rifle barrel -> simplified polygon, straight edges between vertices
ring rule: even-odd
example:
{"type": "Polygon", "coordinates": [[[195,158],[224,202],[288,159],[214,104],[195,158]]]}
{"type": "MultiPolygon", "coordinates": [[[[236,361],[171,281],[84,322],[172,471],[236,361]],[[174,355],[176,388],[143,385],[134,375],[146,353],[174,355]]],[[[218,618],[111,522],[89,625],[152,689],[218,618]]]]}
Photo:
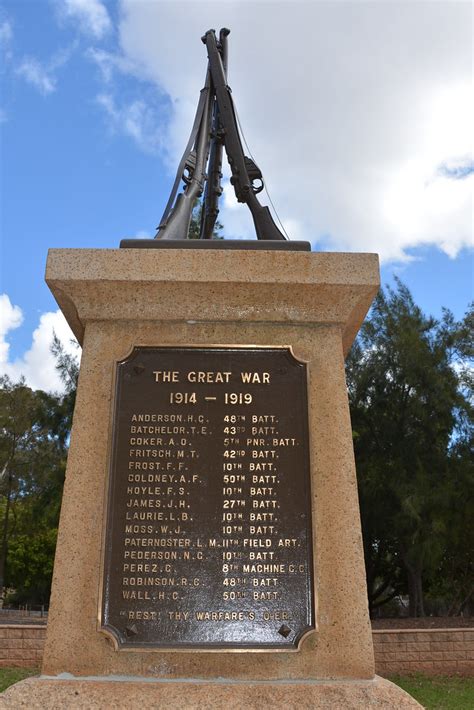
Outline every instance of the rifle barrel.
{"type": "Polygon", "coordinates": [[[173,207],[163,226],[160,226],[156,239],[170,239],[175,240],[188,238],[190,224],[195,201],[203,192],[205,179],[205,169],[208,157],[209,145],[209,136],[211,116],[211,76],[208,68],[205,86],[201,91],[206,93],[204,100],[204,105],[201,119],[193,150],[187,154],[185,162],[187,166],[192,165],[192,173],[186,179],[187,184],[184,192],[179,194],[173,207]]]}
{"type": "Polygon", "coordinates": [[[251,211],[257,234],[257,239],[280,240],[286,240],[285,236],[281,233],[274,221],[268,207],[261,206],[256,196],[256,192],[261,190],[261,186],[254,188],[252,180],[249,175],[248,165],[253,166],[253,172],[258,175],[260,180],[261,172],[253,161],[245,158],[239,132],[231,93],[227,83],[223,62],[218,49],[214,30],[209,30],[203,38],[208,51],[209,66],[219,111],[220,120],[224,134],[224,144],[232,174],[231,182],[234,188],[237,200],[248,205],[251,211]]]}

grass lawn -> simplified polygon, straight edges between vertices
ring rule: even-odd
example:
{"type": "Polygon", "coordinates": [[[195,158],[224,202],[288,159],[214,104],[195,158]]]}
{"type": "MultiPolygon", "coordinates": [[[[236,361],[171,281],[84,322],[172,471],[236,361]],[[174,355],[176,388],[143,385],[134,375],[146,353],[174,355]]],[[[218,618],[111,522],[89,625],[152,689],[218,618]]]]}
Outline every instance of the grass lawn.
{"type": "Polygon", "coordinates": [[[39,674],[40,673],[39,669],[33,668],[0,668],[0,692],[2,692],[11,685],[30,676],[39,674]]]}
{"type": "Polygon", "coordinates": [[[474,678],[448,676],[428,677],[421,674],[414,674],[405,676],[392,676],[388,679],[397,684],[411,695],[428,710],[474,710],[474,678]]]}

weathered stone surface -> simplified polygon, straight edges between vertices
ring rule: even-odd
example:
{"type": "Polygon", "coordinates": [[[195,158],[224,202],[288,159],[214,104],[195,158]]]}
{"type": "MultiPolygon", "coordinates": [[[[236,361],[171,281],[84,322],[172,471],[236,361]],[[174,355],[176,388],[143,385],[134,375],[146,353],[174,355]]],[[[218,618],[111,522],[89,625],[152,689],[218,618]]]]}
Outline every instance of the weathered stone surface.
{"type": "Polygon", "coordinates": [[[27,708],[31,710],[59,710],[72,708],[79,710],[102,710],[107,707],[122,710],[146,709],[173,710],[179,707],[183,710],[229,710],[260,710],[264,708],[327,710],[343,709],[350,710],[399,710],[405,708],[423,708],[419,703],[397,686],[386,680],[377,677],[369,681],[322,681],[289,683],[284,681],[264,682],[234,682],[225,680],[213,682],[176,681],[170,682],[149,682],[102,680],[72,680],[28,679],[13,686],[0,696],[0,708],[10,709],[27,708]]]}
{"type": "Polygon", "coordinates": [[[146,320],[171,321],[236,321],[285,323],[332,323],[341,327],[345,353],[350,346],[379,287],[378,258],[376,254],[279,252],[273,251],[218,251],[120,249],[110,250],[88,249],[51,249],[49,254],[46,272],[46,280],[78,340],[82,343],[86,323],[90,321],[129,320],[134,322],[146,320]]]}
{"type": "Polygon", "coordinates": [[[375,255],[267,252],[215,252],[124,250],[52,250],[48,263],[47,280],[71,325],[84,330],[83,353],[59,533],[43,672],[54,675],[67,671],[75,675],[133,675],[157,678],[233,678],[243,680],[350,678],[372,678],[374,673],[373,647],[368,612],[351,428],[344,374],[343,335],[357,330],[378,286],[378,267],[375,255]],[[115,651],[110,640],[97,632],[101,560],[114,362],[123,359],[135,345],[202,345],[290,345],[296,358],[308,362],[314,565],[318,630],[303,642],[300,652],[258,653],[258,664],[251,653],[228,653],[144,651],[115,651]],[[189,303],[188,294],[196,285],[198,305],[189,303]]]}
{"type": "Polygon", "coordinates": [[[5,692],[0,707],[76,708],[241,708],[395,708],[420,706],[396,686],[374,677],[374,656],[368,612],[351,428],[344,373],[344,358],[379,286],[376,255],[307,253],[132,250],[52,250],[48,260],[47,281],[71,326],[83,345],[83,352],[55,564],[43,673],[55,677],[26,681],[5,692]],[[291,346],[295,357],[308,363],[312,518],[317,630],[305,639],[299,651],[262,652],[116,651],[109,637],[97,632],[104,516],[109,452],[114,363],[125,358],[134,346],[224,345],[291,346]],[[69,680],[56,677],[66,673],[76,677],[69,680]]]}

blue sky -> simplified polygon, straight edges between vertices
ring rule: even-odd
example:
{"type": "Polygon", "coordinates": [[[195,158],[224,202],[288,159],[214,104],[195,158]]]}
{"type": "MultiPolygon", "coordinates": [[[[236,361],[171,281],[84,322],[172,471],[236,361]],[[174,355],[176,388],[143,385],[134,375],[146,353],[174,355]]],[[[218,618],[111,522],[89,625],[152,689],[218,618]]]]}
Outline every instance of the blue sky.
{"type": "MultiPolygon", "coordinates": [[[[383,283],[391,283],[395,273],[410,287],[417,302],[426,312],[439,316],[444,305],[461,317],[473,296],[472,197],[474,166],[472,151],[472,8],[470,3],[428,2],[233,3],[73,0],[6,0],[0,2],[1,88],[1,263],[0,370],[15,378],[22,372],[33,386],[59,387],[48,348],[52,327],[68,342],[67,330],[43,279],[48,247],[116,248],[123,237],[152,236],[162,213],[190,127],[206,67],[206,55],[199,36],[210,27],[230,26],[230,83],[248,141],[290,238],[312,240],[314,250],[375,251],[381,254],[383,283]]],[[[245,206],[237,205],[227,184],[221,216],[227,237],[252,237],[252,225],[245,206]]]]}

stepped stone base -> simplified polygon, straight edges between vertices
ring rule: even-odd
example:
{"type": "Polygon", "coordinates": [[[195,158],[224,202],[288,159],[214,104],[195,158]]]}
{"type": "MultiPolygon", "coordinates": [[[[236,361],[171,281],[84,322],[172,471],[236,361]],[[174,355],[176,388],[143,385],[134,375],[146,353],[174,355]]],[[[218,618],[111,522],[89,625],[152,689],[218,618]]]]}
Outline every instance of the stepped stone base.
{"type": "Polygon", "coordinates": [[[418,702],[393,683],[376,676],[373,680],[293,681],[229,681],[224,679],[219,681],[145,681],[141,679],[61,678],[44,677],[27,679],[11,687],[0,696],[0,708],[22,708],[47,710],[51,709],[98,710],[108,708],[131,710],[137,709],[182,710],[202,709],[211,710],[231,709],[260,710],[267,708],[327,710],[365,710],[371,708],[378,710],[397,710],[407,708],[423,708],[418,702]]]}

